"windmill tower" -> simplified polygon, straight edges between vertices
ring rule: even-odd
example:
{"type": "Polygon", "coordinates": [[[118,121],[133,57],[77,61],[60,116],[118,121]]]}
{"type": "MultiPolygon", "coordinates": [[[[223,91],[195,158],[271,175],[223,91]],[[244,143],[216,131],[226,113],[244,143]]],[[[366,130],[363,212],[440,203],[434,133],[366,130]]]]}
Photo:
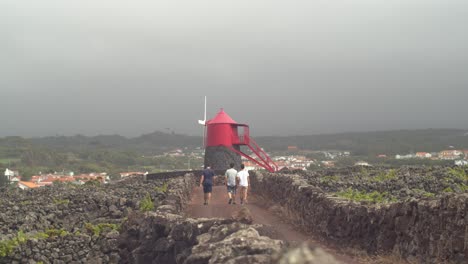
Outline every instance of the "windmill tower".
{"type": "Polygon", "coordinates": [[[242,156],[271,172],[277,171],[277,166],[266,153],[249,135],[249,126],[245,124],[241,124],[234,121],[222,108],[215,117],[209,120],[206,120],[206,97],[205,99],[205,120],[199,120],[199,124],[205,125],[204,136],[205,158],[204,164],[206,165],[210,164],[214,170],[224,170],[228,169],[230,163],[234,163],[237,168],[239,168],[241,163],[241,156],[242,156]],[[249,155],[242,151],[241,150],[240,146],[246,146],[252,151],[253,155],[249,155]]]}

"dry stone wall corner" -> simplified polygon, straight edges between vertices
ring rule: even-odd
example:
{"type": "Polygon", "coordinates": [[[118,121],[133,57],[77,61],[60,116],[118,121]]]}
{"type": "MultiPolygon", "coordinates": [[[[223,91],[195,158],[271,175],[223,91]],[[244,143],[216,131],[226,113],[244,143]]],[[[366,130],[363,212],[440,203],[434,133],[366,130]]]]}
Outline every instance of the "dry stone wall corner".
{"type": "Polygon", "coordinates": [[[449,261],[457,263],[464,263],[468,257],[468,194],[447,194],[438,200],[419,200],[415,199],[397,202],[386,205],[375,205],[355,203],[325,193],[318,187],[307,184],[300,175],[251,172],[253,192],[283,207],[291,221],[298,223],[306,230],[335,241],[352,246],[357,246],[371,253],[386,252],[393,252],[405,257],[414,257],[425,263],[438,263],[442,261],[449,261]]]}

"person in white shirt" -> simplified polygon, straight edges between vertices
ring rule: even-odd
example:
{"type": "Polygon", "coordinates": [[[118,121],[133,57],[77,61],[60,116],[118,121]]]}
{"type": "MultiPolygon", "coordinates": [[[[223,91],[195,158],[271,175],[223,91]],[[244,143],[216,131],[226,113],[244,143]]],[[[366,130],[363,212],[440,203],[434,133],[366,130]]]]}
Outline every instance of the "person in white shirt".
{"type": "Polygon", "coordinates": [[[236,204],[235,200],[236,192],[236,188],[237,188],[236,184],[237,174],[237,170],[234,169],[234,163],[231,163],[230,165],[230,169],[228,169],[225,173],[226,180],[225,180],[227,188],[229,199],[228,204],[236,204]]]}
{"type": "Polygon", "coordinates": [[[248,171],[245,168],[244,164],[241,165],[241,170],[237,173],[237,177],[239,184],[238,184],[240,187],[240,198],[241,204],[246,203],[247,201],[247,197],[248,189],[250,185],[250,180],[248,171]]]}

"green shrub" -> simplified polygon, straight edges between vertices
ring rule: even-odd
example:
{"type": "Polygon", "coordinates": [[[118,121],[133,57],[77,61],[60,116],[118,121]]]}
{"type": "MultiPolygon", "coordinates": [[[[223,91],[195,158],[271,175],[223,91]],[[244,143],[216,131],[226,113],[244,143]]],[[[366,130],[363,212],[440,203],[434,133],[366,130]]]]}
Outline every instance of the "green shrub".
{"type": "Polygon", "coordinates": [[[45,233],[46,235],[47,233],[48,237],[56,237],[60,236],[61,237],[65,236],[69,234],[66,230],[62,229],[47,229],[45,233]]]}
{"type": "Polygon", "coordinates": [[[396,170],[392,169],[387,173],[383,172],[381,172],[375,177],[370,180],[376,182],[381,182],[395,179],[397,178],[397,174],[396,170]]]}
{"type": "Polygon", "coordinates": [[[454,168],[449,168],[448,171],[449,175],[453,176],[452,177],[461,181],[468,181],[468,175],[463,167],[458,167],[454,168]]]}
{"type": "Polygon", "coordinates": [[[32,203],[32,201],[30,200],[24,200],[26,201],[22,201],[21,200],[20,205],[24,205],[22,206],[27,205],[33,204],[32,203]]]}
{"type": "Polygon", "coordinates": [[[156,191],[162,193],[166,193],[168,190],[168,183],[166,182],[164,182],[162,186],[158,186],[153,189],[156,191]]]}
{"type": "Polygon", "coordinates": [[[346,189],[348,190],[337,192],[336,195],[354,201],[368,201],[376,203],[396,202],[395,198],[391,196],[388,192],[384,192],[382,193],[375,191],[368,193],[364,191],[359,191],[351,188],[346,189]]]}
{"type": "Polygon", "coordinates": [[[19,245],[25,243],[28,239],[28,238],[21,229],[14,238],[6,240],[1,240],[0,243],[0,257],[5,257],[12,253],[19,245]]]}
{"type": "Polygon", "coordinates": [[[424,191],[426,190],[417,189],[413,189],[413,192],[417,193],[425,197],[430,198],[435,197],[435,194],[430,192],[424,191]]]}
{"type": "Polygon", "coordinates": [[[468,190],[468,185],[463,183],[464,184],[457,184],[457,187],[460,188],[461,191],[463,192],[467,192],[468,190]]]}
{"type": "Polygon", "coordinates": [[[0,243],[0,257],[5,257],[7,256],[13,252],[15,248],[19,245],[17,240],[13,239],[9,239],[11,240],[1,240],[0,243]]]}
{"type": "Polygon", "coordinates": [[[98,180],[88,180],[90,181],[86,181],[84,185],[87,186],[100,186],[101,184],[102,183],[98,180]]]}
{"type": "Polygon", "coordinates": [[[423,195],[424,196],[428,198],[436,197],[435,196],[435,194],[430,192],[424,192],[423,195]]]}
{"type": "Polygon", "coordinates": [[[149,194],[147,193],[145,197],[140,202],[140,203],[139,207],[140,211],[145,212],[154,210],[154,204],[149,194]]]}
{"type": "Polygon", "coordinates": [[[54,204],[58,205],[65,204],[63,205],[68,205],[70,201],[69,199],[64,199],[62,200],[58,199],[54,199],[54,204]]]}
{"type": "Polygon", "coordinates": [[[41,239],[45,239],[49,238],[49,235],[43,232],[39,232],[35,234],[30,238],[34,239],[38,239],[37,240],[41,239]]]}
{"type": "Polygon", "coordinates": [[[455,191],[450,187],[448,187],[444,189],[443,192],[449,193],[453,193],[455,191]]]}
{"type": "Polygon", "coordinates": [[[365,167],[361,167],[360,171],[360,175],[361,174],[363,178],[367,178],[369,177],[369,173],[367,169],[365,167]]]}
{"type": "Polygon", "coordinates": [[[62,229],[48,229],[44,232],[40,232],[33,234],[26,235],[21,229],[14,238],[6,240],[0,240],[0,257],[5,257],[9,255],[20,245],[25,243],[29,240],[34,239],[46,239],[52,237],[65,236],[69,234],[66,230],[62,229]]]}
{"type": "Polygon", "coordinates": [[[93,233],[94,236],[100,236],[101,233],[106,230],[114,230],[118,231],[120,229],[120,225],[116,224],[106,223],[102,223],[95,225],[94,225],[90,223],[86,223],[85,226],[86,230],[87,230],[93,233]]]}
{"type": "Polygon", "coordinates": [[[338,176],[325,176],[320,178],[320,183],[329,183],[336,182],[340,179],[339,178],[338,176]]]}

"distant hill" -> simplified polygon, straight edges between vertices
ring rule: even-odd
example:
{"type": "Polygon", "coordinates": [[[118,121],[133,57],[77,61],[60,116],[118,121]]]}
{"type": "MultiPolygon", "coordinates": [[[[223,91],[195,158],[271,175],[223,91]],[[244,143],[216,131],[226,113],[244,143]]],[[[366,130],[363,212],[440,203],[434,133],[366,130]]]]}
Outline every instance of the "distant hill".
{"type": "Polygon", "coordinates": [[[157,131],[149,134],[145,134],[135,138],[128,138],[118,135],[102,135],[90,137],[79,135],[66,137],[62,136],[52,137],[34,138],[28,139],[32,144],[50,148],[65,150],[71,150],[87,148],[99,149],[103,148],[121,150],[126,150],[144,153],[149,153],[156,154],[169,149],[185,147],[195,148],[202,145],[202,138],[200,137],[175,134],[170,134],[157,131]]]}
{"type": "Polygon", "coordinates": [[[424,129],[422,130],[409,130],[389,131],[369,132],[347,133],[317,135],[303,136],[275,137],[261,137],[257,138],[258,143],[266,148],[273,150],[286,150],[287,146],[294,145],[300,149],[319,150],[347,150],[351,151],[356,155],[371,155],[383,153],[388,154],[408,153],[421,151],[430,152],[438,151],[449,148],[449,146],[460,149],[468,149],[468,135],[466,130],[454,129],[424,129]]]}
{"type": "MultiPolygon", "coordinates": [[[[314,135],[277,137],[254,137],[257,142],[268,151],[275,151],[286,150],[288,146],[296,146],[300,149],[319,150],[348,150],[358,155],[371,155],[383,153],[388,154],[407,153],[421,151],[431,152],[446,149],[450,146],[460,149],[468,149],[468,136],[467,131],[458,129],[425,129],[423,130],[410,130],[367,132],[314,135]]],[[[202,146],[202,138],[198,136],[191,136],[165,133],[157,131],[134,138],[128,138],[118,135],[103,135],[91,137],[79,135],[66,137],[62,136],[35,138],[26,139],[19,137],[10,137],[0,138],[0,147],[7,148],[13,147],[20,148],[27,148],[31,146],[35,146],[67,151],[83,149],[109,149],[133,151],[145,154],[149,153],[153,154],[160,153],[169,149],[187,147],[192,148],[202,146]]]]}

